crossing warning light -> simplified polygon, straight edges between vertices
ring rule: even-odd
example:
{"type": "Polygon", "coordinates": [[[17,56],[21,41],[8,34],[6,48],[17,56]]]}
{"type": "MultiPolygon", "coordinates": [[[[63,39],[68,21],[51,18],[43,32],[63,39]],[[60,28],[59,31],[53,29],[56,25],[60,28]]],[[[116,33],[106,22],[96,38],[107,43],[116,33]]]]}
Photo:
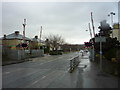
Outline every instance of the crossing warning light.
{"type": "Polygon", "coordinates": [[[85,42],[84,41],[85,47],[92,47],[93,43],[91,42],[85,42]]]}
{"type": "Polygon", "coordinates": [[[21,43],[23,44],[21,45],[23,48],[29,46],[25,43],[21,43]]]}

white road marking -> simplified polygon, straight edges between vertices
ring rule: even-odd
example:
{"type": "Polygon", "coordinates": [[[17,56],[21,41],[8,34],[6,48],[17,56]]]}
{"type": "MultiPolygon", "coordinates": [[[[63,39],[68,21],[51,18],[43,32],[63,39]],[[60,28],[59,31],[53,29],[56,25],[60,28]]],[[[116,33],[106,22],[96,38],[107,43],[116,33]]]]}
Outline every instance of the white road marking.
{"type": "Polygon", "coordinates": [[[47,76],[43,76],[42,79],[43,79],[47,76]]]}
{"type": "MultiPolygon", "coordinates": [[[[37,83],[39,80],[38,80],[34,82],[33,81],[32,85],[37,83]]],[[[40,79],[43,79],[47,76],[44,76],[40,79]]]]}
{"type": "Polygon", "coordinates": [[[45,63],[40,63],[40,65],[41,65],[45,63]]]}
{"type": "Polygon", "coordinates": [[[37,83],[39,81],[36,81],[32,83],[32,85],[37,83]]]}
{"type": "Polygon", "coordinates": [[[5,74],[9,74],[11,72],[5,72],[5,74]]]}

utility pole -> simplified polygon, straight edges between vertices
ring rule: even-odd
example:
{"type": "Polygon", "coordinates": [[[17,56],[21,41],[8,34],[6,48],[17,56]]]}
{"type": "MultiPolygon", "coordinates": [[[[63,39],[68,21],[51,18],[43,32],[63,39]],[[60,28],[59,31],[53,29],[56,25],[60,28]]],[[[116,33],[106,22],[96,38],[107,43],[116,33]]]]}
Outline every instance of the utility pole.
{"type": "Polygon", "coordinates": [[[42,27],[41,25],[40,36],[40,43],[41,43],[42,31],[42,27]]]}
{"type": "Polygon", "coordinates": [[[26,19],[24,19],[23,28],[23,40],[25,44],[25,29],[26,23],[26,19]]]}
{"type": "Polygon", "coordinates": [[[95,33],[94,24],[92,12],[91,13],[91,19],[93,31],[94,36],[95,38],[95,33]]]}

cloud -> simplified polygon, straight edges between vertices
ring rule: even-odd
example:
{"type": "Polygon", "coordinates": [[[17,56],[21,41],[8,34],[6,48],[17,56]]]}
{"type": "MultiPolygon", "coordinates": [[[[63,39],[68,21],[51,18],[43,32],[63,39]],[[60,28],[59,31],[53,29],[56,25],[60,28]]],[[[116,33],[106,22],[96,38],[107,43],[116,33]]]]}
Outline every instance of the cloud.
{"type": "MultiPolygon", "coordinates": [[[[22,27],[23,19],[26,18],[27,20],[26,32],[26,36],[31,37],[31,38],[38,34],[39,37],[40,27],[41,26],[43,26],[43,36],[47,35],[50,33],[61,34],[68,42],[79,43],[83,43],[85,39],[87,41],[88,41],[90,37],[89,36],[89,32],[84,31],[88,29],[88,23],[91,22],[90,17],[90,12],[93,12],[94,22],[96,30],[97,33],[97,28],[99,24],[100,21],[104,19],[109,19],[107,16],[108,12],[109,14],[111,10],[117,13],[117,8],[118,10],[117,3],[115,2],[99,3],[97,2],[37,2],[39,3],[35,2],[29,3],[30,2],[24,3],[26,2],[15,2],[17,3],[9,2],[4,2],[2,8],[2,19],[3,33],[9,34],[15,31],[16,30],[20,30],[21,34],[23,29],[22,27]]],[[[115,20],[117,20],[116,17],[115,20]]]]}

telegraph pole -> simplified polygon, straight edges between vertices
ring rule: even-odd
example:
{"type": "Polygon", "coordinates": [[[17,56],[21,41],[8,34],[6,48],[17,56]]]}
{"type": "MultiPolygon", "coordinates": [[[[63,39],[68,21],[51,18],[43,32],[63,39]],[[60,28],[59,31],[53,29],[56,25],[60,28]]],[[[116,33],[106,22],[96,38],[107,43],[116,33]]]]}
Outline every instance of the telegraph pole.
{"type": "MultiPolygon", "coordinates": [[[[95,31],[93,18],[93,13],[91,11],[91,19],[93,31],[94,39],[95,37],[95,31]]],[[[94,40],[92,40],[93,42],[93,61],[94,61],[95,49],[94,44],[94,40]]]]}
{"type": "Polygon", "coordinates": [[[88,23],[90,35],[90,36],[92,40],[92,34],[90,26],[90,23],[88,23]]]}
{"type": "Polygon", "coordinates": [[[95,33],[94,24],[92,12],[91,13],[91,19],[93,31],[94,36],[95,38],[95,33]]]}
{"type": "Polygon", "coordinates": [[[25,29],[26,23],[26,19],[24,19],[23,28],[23,40],[25,44],[25,29]]]}

